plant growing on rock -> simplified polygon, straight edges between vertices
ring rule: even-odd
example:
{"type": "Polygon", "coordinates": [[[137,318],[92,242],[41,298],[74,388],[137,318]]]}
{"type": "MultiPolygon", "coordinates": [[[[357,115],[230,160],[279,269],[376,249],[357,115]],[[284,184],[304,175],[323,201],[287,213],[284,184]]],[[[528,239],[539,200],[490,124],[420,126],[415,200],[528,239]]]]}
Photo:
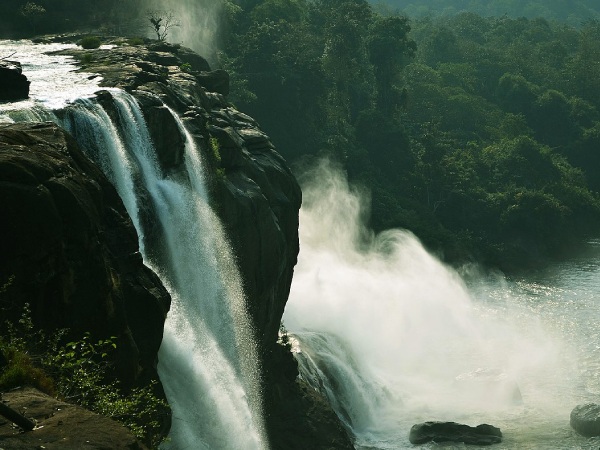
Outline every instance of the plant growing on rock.
{"type": "Polygon", "coordinates": [[[220,145],[218,139],[214,137],[210,137],[209,141],[209,145],[210,149],[209,156],[210,164],[215,168],[215,172],[218,178],[221,178],[225,176],[225,172],[224,168],[220,167],[221,163],[220,145]]]}
{"type": "Polygon", "coordinates": [[[101,41],[99,37],[95,36],[87,36],[83,38],[82,38],[78,45],[80,45],[85,49],[96,49],[100,47],[101,43],[101,41]]]}
{"type": "Polygon", "coordinates": [[[292,346],[290,339],[289,331],[288,331],[283,322],[281,322],[279,330],[279,335],[277,343],[287,349],[288,351],[291,350],[292,346]]]}
{"type": "MultiPolygon", "coordinates": [[[[165,400],[155,394],[157,382],[153,380],[144,386],[134,388],[127,392],[123,391],[118,381],[109,377],[109,370],[113,353],[117,347],[117,338],[113,336],[100,340],[93,339],[90,333],[86,333],[79,339],[64,343],[68,330],[58,330],[48,334],[34,326],[29,305],[25,304],[20,320],[16,323],[5,322],[0,331],[0,354],[4,360],[4,364],[0,364],[0,391],[23,385],[30,385],[50,395],[56,396],[121,422],[149,446],[156,448],[162,439],[163,418],[169,414],[169,407],[165,400]]],[[[7,286],[1,286],[0,291],[5,290],[7,286]]]]}

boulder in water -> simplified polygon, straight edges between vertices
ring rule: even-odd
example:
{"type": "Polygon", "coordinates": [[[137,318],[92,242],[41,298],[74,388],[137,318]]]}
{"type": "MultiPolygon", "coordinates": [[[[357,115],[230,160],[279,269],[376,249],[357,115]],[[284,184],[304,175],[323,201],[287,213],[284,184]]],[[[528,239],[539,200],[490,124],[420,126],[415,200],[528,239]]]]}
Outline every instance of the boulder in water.
{"type": "Polygon", "coordinates": [[[600,436],[600,405],[592,403],[586,403],[588,404],[577,405],[572,411],[570,417],[570,426],[580,434],[587,437],[600,436]]]}
{"type": "Polygon", "coordinates": [[[30,81],[28,81],[26,76],[22,74],[22,69],[20,63],[0,60],[0,101],[14,101],[28,98],[29,92],[30,81]]]}
{"type": "Polygon", "coordinates": [[[477,445],[489,445],[501,442],[502,438],[502,434],[499,428],[487,424],[483,424],[473,427],[466,425],[453,422],[444,422],[431,421],[415,425],[410,429],[409,439],[412,444],[423,444],[431,441],[436,442],[462,442],[466,444],[477,445]]]}

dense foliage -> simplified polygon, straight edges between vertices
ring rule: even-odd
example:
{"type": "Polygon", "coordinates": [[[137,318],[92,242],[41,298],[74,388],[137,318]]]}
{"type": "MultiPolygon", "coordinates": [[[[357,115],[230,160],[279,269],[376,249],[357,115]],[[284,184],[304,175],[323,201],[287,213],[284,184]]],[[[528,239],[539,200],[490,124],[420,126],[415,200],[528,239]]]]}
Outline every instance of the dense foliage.
{"type": "MultiPolygon", "coordinates": [[[[152,448],[156,448],[164,438],[165,424],[170,413],[167,403],[156,393],[157,381],[151,381],[144,386],[137,387],[124,391],[117,380],[110,376],[111,361],[118,342],[115,337],[97,340],[93,339],[88,332],[75,341],[67,340],[68,330],[57,330],[49,333],[34,326],[28,304],[26,304],[19,322],[6,321],[0,325],[0,392],[24,385],[30,385],[52,396],[56,396],[117,420],[127,427],[139,438],[152,448]]],[[[0,287],[0,298],[10,287],[11,279],[4,286],[0,287]]]]}
{"type": "Polygon", "coordinates": [[[33,34],[57,33],[78,31],[82,32],[102,30],[111,33],[124,34],[133,34],[140,27],[139,15],[144,5],[144,0],[12,0],[0,2],[0,38],[16,38],[29,37],[33,34]]]}
{"type": "Polygon", "coordinates": [[[597,231],[600,219],[598,146],[600,142],[600,23],[588,20],[581,29],[540,19],[485,18],[469,12],[443,19],[422,18],[412,23],[404,16],[377,13],[366,0],[247,0],[228,9],[229,34],[221,61],[233,74],[232,102],[258,119],[289,162],[297,163],[311,156],[327,155],[343,163],[351,179],[367,186],[372,191],[372,224],[374,228],[403,227],[412,230],[429,246],[454,261],[472,257],[505,267],[521,266],[562,252],[583,236],[597,231]]]}
{"type": "MultiPolygon", "coordinates": [[[[232,75],[231,101],[257,119],[289,162],[298,165],[309,157],[327,156],[343,163],[351,180],[365,185],[372,193],[372,226],[377,230],[398,226],[412,230],[431,248],[453,261],[471,258],[505,267],[525,264],[563,252],[584,236],[597,231],[600,220],[600,156],[600,24],[591,18],[599,16],[595,1],[456,1],[279,0],[222,0],[220,62],[232,75]],[[396,12],[399,8],[417,15],[412,21],[396,12]],[[536,15],[559,19],[564,22],[550,22],[536,15]],[[425,7],[436,14],[422,16],[425,7]]],[[[112,32],[132,31],[132,22],[146,3],[142,1],[39,0],[35,2],[17,0],[0,5],[0,20],[9,20],[2,32],[25,33],[104,28],[112,32]]]]}
{"type": "Polygon", "coordinates": [[[500,17],[505,15],[511,17],[526,17],[531,18],[542,17],[546,19],[557,20],[570,23],[577,26],[584,20],[592,18],[600,18],[600,6],[596,0],[518,0],[424,0],[370,0],[372,4],[384,10],[389,9],[400,11],[412,17],[454,15],[464,12],[472,12],[486,17],[491,16],[500,17]]]}

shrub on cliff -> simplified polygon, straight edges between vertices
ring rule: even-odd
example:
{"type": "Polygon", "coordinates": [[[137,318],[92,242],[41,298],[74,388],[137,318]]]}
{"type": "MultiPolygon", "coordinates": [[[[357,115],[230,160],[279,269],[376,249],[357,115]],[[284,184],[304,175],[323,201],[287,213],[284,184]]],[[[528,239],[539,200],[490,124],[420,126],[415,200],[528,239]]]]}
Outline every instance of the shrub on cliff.
{"type": "Polygon", "coordinates": [[[132,389],[127,392],[123,392],[117,380],[110,380],[107,374],[112,353],[117,347],[115,336],[99,340],[93,340],[88,332],[79,339],[64,343],[67,330],[59,330],[49,334],[34,327],[29,306],[25,305],[21,318],[17,323],[5,322],[0,331],[0,356],[4,363],[0,365],[0,391],[24,385],[30,385],[50,395],[56,396],[121,422],[139,438],[152,448],[156,448],[164,437],[163,429],[164,417],[169,414],[169,405],[154,393],[158,382],[152,381],[145,386],[132,389]]]}

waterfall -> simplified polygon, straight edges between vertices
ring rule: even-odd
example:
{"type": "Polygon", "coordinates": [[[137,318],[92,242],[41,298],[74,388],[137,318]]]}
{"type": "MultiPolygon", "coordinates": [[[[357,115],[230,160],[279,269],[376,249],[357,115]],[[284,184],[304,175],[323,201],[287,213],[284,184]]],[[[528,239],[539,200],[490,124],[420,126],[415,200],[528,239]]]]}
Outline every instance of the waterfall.
{"type": "Polygon", "coordinates": [[[340,171],[323,163],[302,181],[303,204],[300,214],[300,253],[284,318],[299,365],[302,378],[325,395],[345,426],[354,437],[357,448],[380,449],[412,448],[407,436],[413,424],[430,420],[455,421],[475,425],[484,422],[516,428],[546,420],[550,410],[559,423],[564,423],[566,401],[551,390],[559,391],[556,379],[567,379],[564,367],[558,364],[559,356],[568,352],[547,334],[535,316],[519,305],[514,305],[508,295],[499,298],[475,301],[470,287],[457,272],[445,266],[427,252],[411,233],[401,230],[390,230],[376,235],[364,225],[365,212],[362,195],[350,186],[340,171]]]}
{"type": "Polygon", "coordinates": [[[173,111],[173,115],[186,139],[185,170],[167,176],[161,172],[149,133],[139,106],[133,97],[119,90],[111,90],[117,117],[116,124],[101,105],[89,100],[78,100],[67,112],[64,124],[90,156],[101,166],[120,194],[140,236],[140,245],[145,261],[161,278],[172,296],[172,305],[166,321],[163,341],[159,353],[159,374],[173,412],[172,429],[164,447],[175,449],[262,449],[267,447],[263,429],[256,352],[253,342],[240,279],[228,243],[218,219],[209,205],[200,156],[193,139],[173,111]]]}

